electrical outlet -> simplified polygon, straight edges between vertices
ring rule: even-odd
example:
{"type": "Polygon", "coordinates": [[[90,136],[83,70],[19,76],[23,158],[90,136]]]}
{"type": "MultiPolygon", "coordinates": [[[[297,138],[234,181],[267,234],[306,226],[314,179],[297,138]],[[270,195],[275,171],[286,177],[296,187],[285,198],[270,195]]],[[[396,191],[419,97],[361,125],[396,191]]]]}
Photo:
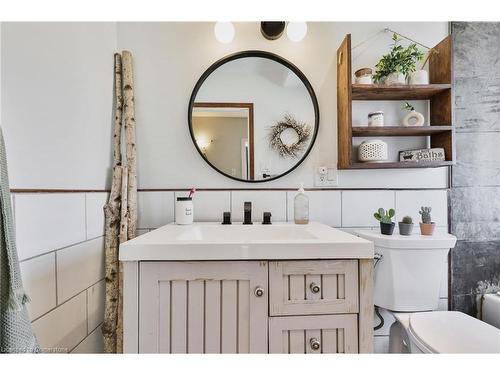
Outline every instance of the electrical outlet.
{"type": "Polygon", "coordinates": [[[315,171],[315,187],[331,187],[338,186],[338,177],[337,170],[338,169],[324,166],[318,166],[315,171]]]}

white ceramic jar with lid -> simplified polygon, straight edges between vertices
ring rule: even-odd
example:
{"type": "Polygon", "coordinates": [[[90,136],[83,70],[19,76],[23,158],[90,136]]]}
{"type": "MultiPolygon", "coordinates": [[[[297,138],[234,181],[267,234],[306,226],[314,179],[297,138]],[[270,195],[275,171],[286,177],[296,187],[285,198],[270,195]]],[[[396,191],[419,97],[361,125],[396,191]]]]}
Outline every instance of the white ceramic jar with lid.
{"type": "Polygon", "coordinates": [[[362,69],[358,69],[355,73],[355,83],[358,84],[372,84],[373,82],[372,73],[372,69],[370,68],[360,68],[362,69]]]}
{"type": "Polygon", "coordinates": [[[372,127],[380,126],[384,126],[384,112],[382,111],[373,111],[375,112],[370,112],[368,115],[368,126],[372,127]]]}
{"type": "Polygon", "coordinates": [[[194,210],[193,209],[193,202],[191,197],[177,197],[176,201],[175,210],[175,220],[176,224],[181,225],[188,225],[193,223],[194,210]]]}

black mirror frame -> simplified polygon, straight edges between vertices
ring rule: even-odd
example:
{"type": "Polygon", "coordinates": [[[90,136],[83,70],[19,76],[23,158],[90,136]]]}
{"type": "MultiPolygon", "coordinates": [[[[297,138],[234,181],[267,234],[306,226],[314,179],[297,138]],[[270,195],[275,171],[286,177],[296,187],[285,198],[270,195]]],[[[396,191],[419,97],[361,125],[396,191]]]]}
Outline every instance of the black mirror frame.
{"type": "Polygon", "coordinates": [[[248,50],[231,54],[213,63],[201,76],[198,80],[192,92],[189,103],[188,110],[188,120],[190,135],[196,149],[202,158],[214,169],[221,174],[229,178],[240,182],[255,183],[259,183],[272,181],[282,177],[288,174],[294,170],[306,159],[313,147],[319,130],[319,107],[316,95],[310,83],[305,75],[294,64],[278,55],[270,52],[258,50],[248,50]],[[314,131],[311,139],[311,143],[300,160],[292,167],[283,173],[274,177],[268,179],[254,180],[246,180],[232,176],[222,171],[210,162],[199,148],[195,138],[192,123],[192,111],[197,93],[206,79],[219,67],[228,62],[247,57],[257,57],[270,59],[285,66],[294,72],[299,78],[305,86],[311,98],[314,109],[315,119],[314,131]]]}

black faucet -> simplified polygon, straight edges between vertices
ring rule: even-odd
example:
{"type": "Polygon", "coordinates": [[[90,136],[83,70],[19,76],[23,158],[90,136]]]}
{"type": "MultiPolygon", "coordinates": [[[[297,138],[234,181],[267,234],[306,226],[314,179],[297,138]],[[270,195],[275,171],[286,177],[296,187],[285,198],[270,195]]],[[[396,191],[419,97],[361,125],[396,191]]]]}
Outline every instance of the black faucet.
{"type": "Polygon", "coordinates": [[[250,202],[244,202],[244,219],[243,224],[248,225],[254,224],[252,222],[252,203],[250,202]]]}

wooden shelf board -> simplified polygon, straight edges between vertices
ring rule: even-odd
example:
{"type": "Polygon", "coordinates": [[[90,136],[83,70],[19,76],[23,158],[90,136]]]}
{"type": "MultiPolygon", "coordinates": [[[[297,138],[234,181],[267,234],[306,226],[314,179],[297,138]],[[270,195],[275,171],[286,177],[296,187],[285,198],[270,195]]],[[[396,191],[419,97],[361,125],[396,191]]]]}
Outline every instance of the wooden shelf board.
{"type": "Polygon", "coordinates": [[[352,163],[349,167],[338,169],[389,169],[412,168],[432,168],[450,166],[456,164],[452,161],[437,161],[433,162],[393,162],[371,163],[366,163],[356,162],[352,163]]]}
{"type": "Polygon", "coordinates": [[[381,85],[375,84],[371,85],[353,84],[351,85],[352,93],[352,100],[427,100],[438,94],[451,89],[451,84],[439,84],[417,85],[381,85]]]}
{"type": "Polygon", "coordinates": [[[357,126],[352,126],[352,137],[377,136],[428,136],[434,134],[444,133],[452,130],[452,126],[439,126],[387,126],[379,127],[357,126]]]}

